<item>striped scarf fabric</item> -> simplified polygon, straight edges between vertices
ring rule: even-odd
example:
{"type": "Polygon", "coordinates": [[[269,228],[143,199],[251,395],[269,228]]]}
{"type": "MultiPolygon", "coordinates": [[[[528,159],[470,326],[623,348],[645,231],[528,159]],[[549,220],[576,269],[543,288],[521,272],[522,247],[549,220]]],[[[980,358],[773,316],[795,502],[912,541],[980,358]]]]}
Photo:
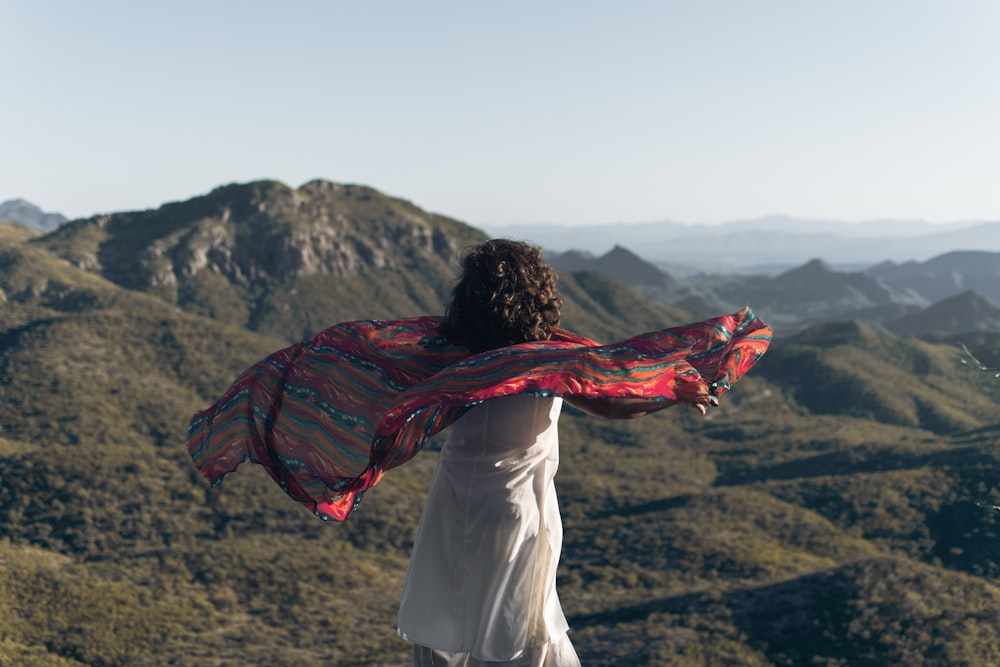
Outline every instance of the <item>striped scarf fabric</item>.
{"type": "Polygon", "coordinates": [[[773,332],[747,308],[735,314],[639,335],[607,346],[559,328],[554,330],[551,340],[525,343],[474,354],[437,333],[443,318],[425,317],[387,321],[360,321],[337,324],[300,343],[276,352],[245,370],[215,404],[193,416],[188,429],[188,448],[195,465],[214,486],[246,460],[262,465],[287,494],[324,520],[346,520],[384,473],[415,457],[430,437],[449,426],[471,406],[493,398],[523,393],[545,396],[638,397],[676,403],[680,383],[705,382],[714,402],[765,353],[773,332]]]}

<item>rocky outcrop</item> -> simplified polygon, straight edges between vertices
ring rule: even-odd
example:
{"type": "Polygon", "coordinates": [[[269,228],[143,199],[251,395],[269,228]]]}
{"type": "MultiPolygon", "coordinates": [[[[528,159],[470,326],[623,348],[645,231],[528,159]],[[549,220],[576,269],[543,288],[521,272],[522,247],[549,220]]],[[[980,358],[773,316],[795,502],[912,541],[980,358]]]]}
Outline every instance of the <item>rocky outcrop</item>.
{"type": "Polygon", "coordinates": [[[452,279],[462,248],[485,238],[480,232],[456,221],[421,210],[409,202],[382,194],[372,188],[315,180],[295,189],[274,181],[227,185],[190,200],[166,204],[155,210],[114,214],[76,221],[55,232],[32,241],[77,266],[99,274],[124,287],[151,292],[201,314],[237,313],[250,319],[233,323],[252,327],[260,312],[283,308],[315,311],[321,307],[305,303],[308,297],[320,305],[338,281],[366,281],[372,292],[392,301],[402,292],[412,303],[411,309],[437,309],[452,279]]]}

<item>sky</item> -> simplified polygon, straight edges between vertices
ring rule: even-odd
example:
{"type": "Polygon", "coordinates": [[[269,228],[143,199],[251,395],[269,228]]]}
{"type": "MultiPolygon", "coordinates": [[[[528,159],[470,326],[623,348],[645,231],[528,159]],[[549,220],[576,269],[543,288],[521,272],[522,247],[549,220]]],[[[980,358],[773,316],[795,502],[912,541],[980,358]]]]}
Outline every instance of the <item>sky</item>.
{"type": "Polygon", "coordinates": [[[929,221],[1000,220],[1000,3],[995,0],[773,0],[621,2],[559,1],[214,1],[0,0],[0,91],[0,201],[18,197],[73,218],[114,211],[146,209],[203,194],[224,184],[274,178],[294,187],[316,178],[363,184],[477,226],[671,221],[708,224],[775,214],[827,220],[917,219],[929,221]]]}

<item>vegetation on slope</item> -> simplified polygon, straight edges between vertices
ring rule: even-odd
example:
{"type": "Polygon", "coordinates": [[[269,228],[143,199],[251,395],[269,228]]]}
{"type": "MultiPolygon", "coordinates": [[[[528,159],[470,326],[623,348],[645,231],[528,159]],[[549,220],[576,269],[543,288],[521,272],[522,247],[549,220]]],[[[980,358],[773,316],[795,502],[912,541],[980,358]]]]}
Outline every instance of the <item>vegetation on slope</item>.
{"type": "MultiPolygon", "coordinates": [[[[985,665],[998,663],[997,512],[976,505],[997,500],[997,390],[993,378],[962,363],[957,348],[904,339],[865,325],[829,325],[781,341],[706,420],[679,408],[623,423],[596,420],[565,409],[558,485],[566,532],[559,590],[584,664],[718,665],[985,665]]],[[[436,453],[434,444],[368,494],[358,514],[345,524],[324,524],[284,495],[260,469],[247,465],[211,491],[192,468],[183,447],[186,420],[216,397],[243,368],[288,341],[178,309],[174,301],[128,289],[52,255],[30,237],[6,234],[0,238],[0,394],[0,607],[0,665],[248,665],[406,664],[409,646],[394,637],[393,621],[412,539],[436,453]]],[[[591,273],[561,277],[567,325],[603,341],[685,320],[685,312],[652,305],[615,281],[591,273]]],[[[339,278],[315,276],[317,289],[339,290],[355,309],[367,308],[339,278]]],[[[410,315],[403,306],[382,302],[388,316],[410,315]]],[[[400,282],[419,283],[419,274],[399,268],[400,282]]]]}

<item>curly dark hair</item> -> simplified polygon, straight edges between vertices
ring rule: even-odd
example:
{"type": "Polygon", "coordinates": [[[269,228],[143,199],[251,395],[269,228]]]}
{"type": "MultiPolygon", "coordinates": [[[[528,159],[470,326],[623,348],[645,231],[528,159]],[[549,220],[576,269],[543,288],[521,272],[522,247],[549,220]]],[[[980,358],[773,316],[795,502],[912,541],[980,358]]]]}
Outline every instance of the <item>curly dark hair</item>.
{"type": "Polygon", "coordinates": [[[561,300],[555,295],[556,275],[543,259],[541,249],[523,242],[500,239],[494,239],[468,249],[462,258],[462,273],[452,295],[440,332],[454,343],[464,345],[474,353],[528,341],[547,340],[551,334],[550,328],[560,322],[561,300]]]}

